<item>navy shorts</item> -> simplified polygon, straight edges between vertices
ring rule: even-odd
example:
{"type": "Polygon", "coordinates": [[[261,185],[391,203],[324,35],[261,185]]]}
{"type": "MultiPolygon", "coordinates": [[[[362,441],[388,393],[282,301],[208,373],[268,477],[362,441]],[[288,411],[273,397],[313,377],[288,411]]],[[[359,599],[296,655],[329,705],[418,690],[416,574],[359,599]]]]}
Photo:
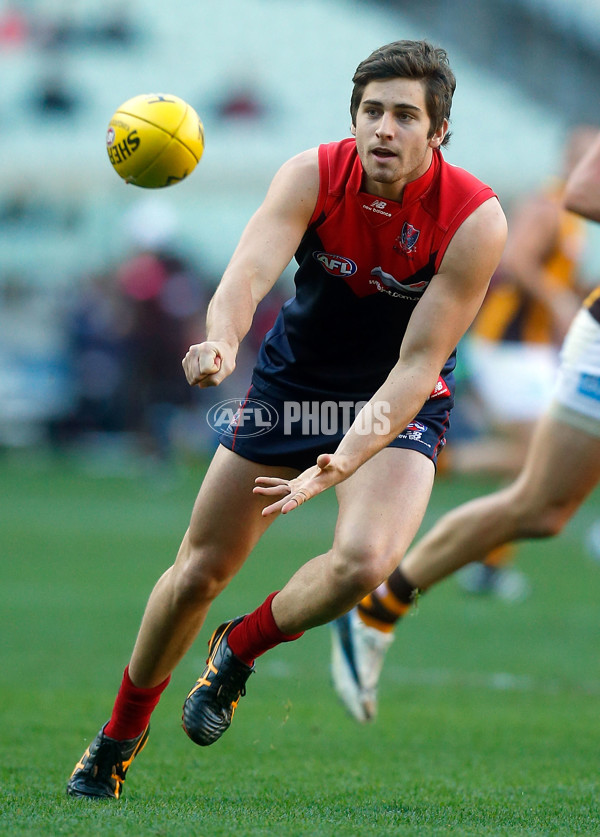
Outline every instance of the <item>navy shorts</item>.
{"type": "MultiPolygon", "coordinates": [[[[320,453],[333,453],[364,403],[342,398],[297,400],[273,396],[252,385],[243,401],[222,402],[211,409],[210,423],[219,433],[220,444],[249,460],[263,465],[286,466],[302,471],[315,464],[320,453]]],[[[445,444],[445,437],[454,400],[454,378],[452,374],[440,379],[432,395],[412,422],[388,446],[416,450],[432,460],[436,465],[438,453],[445,444]]],[[[385,431],[387,417],[384,404],[374,411],[373,428],[359,424],[359,429],[366,433],[379,430],[385,431]]]]}

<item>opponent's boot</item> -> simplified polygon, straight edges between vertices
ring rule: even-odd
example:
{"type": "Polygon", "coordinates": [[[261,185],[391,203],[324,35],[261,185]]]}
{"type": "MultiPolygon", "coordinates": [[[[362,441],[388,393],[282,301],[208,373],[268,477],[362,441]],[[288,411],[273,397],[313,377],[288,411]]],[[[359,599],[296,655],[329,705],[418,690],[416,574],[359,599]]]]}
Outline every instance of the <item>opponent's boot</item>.
{"type": "Polygon", "coordinates": [[[377,712],[377,688],[386,652],[394,640],[393,632],[386,633],[366,625],[360,618],[356,608],[331,623],[332,633],[332,647],[331,670],[334,687],[340,699],[355,719],[362,723],[374,720],[377,712]]]}

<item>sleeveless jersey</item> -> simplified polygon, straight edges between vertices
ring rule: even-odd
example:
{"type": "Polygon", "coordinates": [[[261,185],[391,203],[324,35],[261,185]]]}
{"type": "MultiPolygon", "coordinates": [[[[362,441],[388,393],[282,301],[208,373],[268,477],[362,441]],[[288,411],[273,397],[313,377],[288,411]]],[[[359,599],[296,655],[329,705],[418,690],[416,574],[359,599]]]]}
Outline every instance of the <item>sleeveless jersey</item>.
{"type": "MultiPolygon", "coordinates": [[[[492,282],[485,301],[470,333],[492,341],[506,341],[550,344],[555,342],[552,314],[544,303],[531,299],[520,289],[502,279],[501,268],[492,282]]],[[[579,215],[563,210],[560,214],[556,245],[548,255],[544,267],[548,288],[556,290],[572,290],[576,287],[577,271],[585,240],[585,222],[579,215]]],[[[564,185],[557,184],[546,191],[546,198],[556,204],[561,204],[564,185]]]]}
{"type": "MultiPolygon", "coordinates": [[[[320,398],[346,395],[356,398],[369,398],[383,382],[398,359],[401,343],[413,310],[439,267],[450,241],[461,223],[482,203],[495,195],[491,189],[467,172],[446,162],[440,152],[435,150],[429,171],[405,187],[402,202],[386,200],[362,191],[363,170],[353,137],[318,147],[320,189],[314,213],[296,253],[295,296],[284,304],[274,325],[262,343],[252,381],[258,388],[285,398],[292,389],[295,396],[320,398]]],[[[448,373],[455,367],[454,351],[443,369],[448,373]]]]}

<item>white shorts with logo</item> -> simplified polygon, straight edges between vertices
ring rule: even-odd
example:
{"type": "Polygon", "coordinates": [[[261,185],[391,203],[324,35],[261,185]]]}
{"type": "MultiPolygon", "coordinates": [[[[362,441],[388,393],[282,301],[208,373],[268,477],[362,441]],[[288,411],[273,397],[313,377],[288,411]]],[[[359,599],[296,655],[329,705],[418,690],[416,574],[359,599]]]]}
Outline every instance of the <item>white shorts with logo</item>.
{"type": "Polygon", "coordinates": [[[501,424],[536,421],[547,408],[551,401],[559,365],[559,349],[550,345],[488,340],[470,336],[464,348],[468,365],[474,384],[487,412],[492,419],[501,424]]]}
{"type": "Polygon", "coordinates": [[[561,362],[552,402],[549,411],[552,416],[592,435],[600,437],[600,323],[585,309],[581,309],[574,318],[563,344],[560,358],[561,362]]]}

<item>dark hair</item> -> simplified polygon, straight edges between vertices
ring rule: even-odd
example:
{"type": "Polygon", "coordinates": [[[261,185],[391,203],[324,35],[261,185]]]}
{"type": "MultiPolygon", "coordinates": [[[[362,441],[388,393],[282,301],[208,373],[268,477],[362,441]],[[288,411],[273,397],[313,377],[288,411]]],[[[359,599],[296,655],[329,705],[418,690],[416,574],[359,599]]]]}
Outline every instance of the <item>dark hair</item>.
{"type": "MultiPolygon", "coordinates": [[[[425,41],[401,40],[382,46],[359,64],[353,78],[354,85],[351,98],[350,109],[353,125],[355,125],[358,109],[366,87],[371,81],[399,77],[424,81],[426,109],[431,122],[430,135],[441,128],[444,118],[449,120],[453,95],[456,85],[455,77],[449,65],[446,51],[425,41]]],[[[451,137],[448,131],[441,145],[446,145],[451,137]]]]}

